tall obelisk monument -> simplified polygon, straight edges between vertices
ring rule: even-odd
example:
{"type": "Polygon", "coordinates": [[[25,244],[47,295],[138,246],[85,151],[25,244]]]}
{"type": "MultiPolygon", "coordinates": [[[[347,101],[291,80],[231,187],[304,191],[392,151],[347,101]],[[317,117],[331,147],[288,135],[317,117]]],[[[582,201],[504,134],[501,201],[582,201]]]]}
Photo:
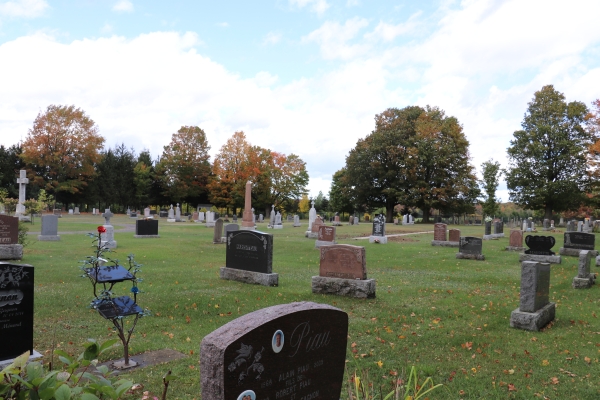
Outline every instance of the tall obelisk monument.
{"type": "Polygon", "coordinates": [[[253,214],[251,202],[251,192],[252,182],[248,181],[246,184],[245,199],[245,204],[241,229],[244,230],[255,230],[255,225],[253,221],[253,214]]]}

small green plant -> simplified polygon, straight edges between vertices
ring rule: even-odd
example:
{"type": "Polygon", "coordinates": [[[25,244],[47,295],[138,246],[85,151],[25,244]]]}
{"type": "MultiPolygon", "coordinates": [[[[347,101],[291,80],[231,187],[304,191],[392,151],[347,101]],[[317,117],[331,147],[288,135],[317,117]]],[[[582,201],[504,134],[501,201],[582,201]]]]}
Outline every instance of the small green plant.
{"type": "Polygon", "coordinates": [[[114,345],[119,340],[113,339],[99,344],[90,338],[84,346],[86,350],[76,359],[60,349],[53,351],[64,365],[62,371],[53,371],[45,369],[40,362],[28,362],[29,350],[17,358],[0,372],[0,400],[15,399],[67,400],[72,398],[86,400],[119,399],[132,387],[132,382],[124,379],[116,380],[106,366],[97,366],[99,355],[114,345]]]}
{"type": "Polygon", "coordinates": [[[384,389],[380,387],[378,397],[372,383],[369,378],[368,370],[363,370],[355,371],[350,377],[350,381],[348,387],[348,400],[373,400],[377,399],[384,400],[413,400],[424,399],[427,394],[442,386],[442,384],[435,385],[431,377],[427,377],[424,382],[420,383],[416,367],[412,365],[407,381],[400,378],[394,380],[393,385],[393,389],[388,393],[384,392],[384,389]]]}
{"type": "Polygon", "coordinates": [[[19,221],[18,224],[18,243],[22,245],[24,247],[30,244],[29,240],[28,239],[28,228],[23,221],[19,221]]]}

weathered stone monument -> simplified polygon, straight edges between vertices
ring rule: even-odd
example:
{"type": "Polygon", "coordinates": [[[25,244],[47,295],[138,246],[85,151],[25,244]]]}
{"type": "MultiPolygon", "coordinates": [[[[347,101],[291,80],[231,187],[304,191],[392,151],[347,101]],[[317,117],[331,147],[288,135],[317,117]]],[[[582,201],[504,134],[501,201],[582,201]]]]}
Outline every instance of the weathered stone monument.
{"type": "Polygon", "coordinates": [[[497,238],[504,237],[504,235],[503,231],[504,225],[503,221],[494,221],[493,223],[494,233],[492,234],[492,238],[496,239],[497,238]]]}
{"type": "Polygon", "coordinates": [[[283,229],[282,218],[282,217],[279,211],[278,210],[275,216],[275,223],[273,227],[275,229],[283,229]]]}
{"type": "Polygon", "coordinates": [[[160,235],[158,233],[158,223],[159,223],[158,219],[141,219],[136,221],[136,228],[134,238],[160,238],[160,235]]]}
{"type": "Polygon", "coordinates": [[[292,400],[340,399],[345,367],[348,332],[348,314],[332,306],[307,302],[278,305],[255,311],[238,318],[219,328],[203,338],[200,348],[200,367],[202,400],[263,400],[292,400]]]}
{"type": "Polygon", "coordinates": [[[74,207],[74,211],[73,214],[76,215],[80,215],[80,212],[79,207],[74,207]]]}
{"type": "Polygon", "coordinates": [[[369,243],[374,243],[387,244],[387,237],[385,234],[385,216],[381,214],[375,216],[373,220],[372,233],[369,238],[369,243]]]}
{"type": "Polygon", "coordinates": [[[38,241],[60,241],[60,237],[58,234],[58,217],[54,215],[43,215],[41,218],[41,233],[38,237],[38,241]]]}
{"type": "Polygon", "coordinates": [[[315,210],[314,203],[315,205],[314,199],[311,203],[311,208],[309,211],[309,218],[307,230],[307,236],[312,230],[312,226],[315,221],[317,217],[316,208],[315,210]]]}
{"type": "Polygon", "coordinates": [[[20,175],[17,179],[17,183],[19,184],[19,195],[18,204],[16,205],[16,209],[15,216],[20,220],[24,220],[28,221],[31,219],[25,214],[26,210],[24,204],[26,197],[26,185],[30,182],[26,176],[26,170],[20,170],[20,175]]]}
{"type": "Polygon", "coordinates": [[[333,226],[340,226],[343,224],[340,221],[339,213],[337,211],[334,217],[333,226]]]}
{"type": "Polygon", "coordinates": [[[255,230],[254,213],[251,203],[251,198],[252,182],[248,180],[246,184],[245,197],[245,204],[243,214],[242,224],[241,229],[244,230],[255,230]]]}
{"type": "Polygon", "coordinates": [[[226,266],[220,268],[220,275],[221,279],[232,280],[266,286],[278,286],[278,274],[272,272],[273,245],[273,236],[259,231],[240,230],[227,233],[226,254],[226,266]]]}
{"type": "Polygon", "coordinates": [[[318,248],[322,246],[327,246],[331,245],[336,244],[336,227],[330,226],[321,225],[319,228],[318,235],[317,239],[315,243],[315,248],[318,248]]]}
{"type": "Polygon", "coordinates": [[[269,223],[269,227],[272,228],[274,227],[275,223],[276,214],[274,209],[274,205],[272,205],[272,209],[270,213],[269,223]]]}
{"type": "Polygon", "coordinates": [[[535,261],[543,263],[550,263],[561,264],[561,257],[556,255],[551,249],[555,244],[555,238],[552,236],[548,236],[526,235],[525,242],[528,248],[529,249],[519,255],[519,262],[528,261],[535,261]]]}
{"type": "Polygon", "coordinates": [[[223,226],[224,222],[222,218],[218,218],[215,223],[214,228],[213,240],[213,244],[220,244],[224,242],[222,242],[223,230],[223,226]]]}
{"type": "Polygon", "coordinates": [[[205,226],[208,227],[214,227],[215,225],[215,213],[212,211],[207,211],[206,214],[206,221],[205,226]]]}
{"type": "Polygon", "coordinates": [[[550,264],[530,261],[523,261],[521,264],[521,276],[520,299],[519,308],[514,310],[511,314],[510,325],[512,327],[532,331],[538,331],[545,326],[555,318],[555,303],[549,302],[550,272],[550,264]]]}
{"type": "Polygon", "coordinates": [[[298,215],[294,215],[294,218],[293,227],[299,227],[301,226],[299,217],[298,215]]]}
{"type": "Polygon", "coordinates": [[[114,215],[109,208],[104,210],[106,211],[102,215],[105,219],[105,224],[102,226],[105,228],[105,232],[101,234],[101,245],[107,248],[112,249],[117,248],[117,241],[114,240],[114,227],[110,223],[110,218],[114,215]]]}
{"type": "Polygon", "coordinates": [[[318,238],[319,227],[323,225],[325,225],[324,224],[320,216],[317,216],[317,217],[313,223],[312,223],[310,231],[307,231],[305,235],[306,237],[315,239],[318,238]]]}
{"type": "Polygon", "coordinates": [[[414,220],[412,215],[410,214],[405,214],[403,217],[402,221],[402,225],[410,225],[414,224],[414,220]]]}
{"type": "Polygon", "coordinates": [[[239,225],[235,223],[231,223],[224,226],[224,231],[223,235],[224,235],[221,239],[222,243],[226,243],[227,239],[227,233],[230,232],[238,231],[240,229],[239,225]]]}
{"type": "Polygon", "coordinates": [[[176,204],[175,213],[175,222],[182,222],[181,215],[181,210],[179,204],[179,203],[176,204]]]}
{"type": "Polygon", "coordinates": [[[578,272],[577,276],[573,278],[572,287],[576,289],[589,288],[595,283],[596,276],[595,273],[590,273],[590,264],[592,259],[598,256],[598,251],[582,250],[579,255],[578,272]]]}
{"type": "Polygon", "coordinates": [[[492,223],[491,218],[490,220],[486,220],[484,224],[485,229],[483,237],[483,240],[489,240],[493,239],[493,237],[491,231],[492,227],[492,223]]]}
{"type": "Polygon", "coordinates": [[[459,245],[461,233],[459,229],[450,229],[449,232],[449,242],[452,244],[448,246],[454,247],[458,247],[459,245]]]}
{"type": "Polygon", "coordinates": [[[150,208],[148,207],[147,206],[144,210],[144,217],[147,218],[152,218],[150,212],[150,208]]]}
{"type": "Polygon", "coordinates": [[[505,247],[507,251],[524,251],[525,249],[523,246],[523,231],[519,229],[514,229],[510,231],[509,242],[509,246],[505,247]]]}
{"type": "Polygon", "coordinates": [[[587,250],[594,251],[595,245],[595,235],[591,233],[575,232],[564,232],[564,242],[563,246],[559,250],[559,255],[574,256],[578,256],[582,250],[587,250]]]}
{"type": "Polygon", "coordinates": [[[485,260],[485,256],[482,254],[482,239],[475,237],[460,237],[459,246],[459,251],[456,255],[456,259],[466,259],[481,260],[485,260]]]}
{"type": "Polygon", "coordinates": [[[175,222],[175,216],[173,206],[171,203],[169,211],[168,212],[167,222],[175,222]]]}
{"type": "Polygon", "coordinates": [[[41,357],[41,354],[33,350],[34,324],[34,267],[26,264],[21,265],[4,262],[0,262],[0,322],[0,343],[4,344],[0,348],[0,366],[4,366],[8,361],[17,357],[28,351],[31,359],[41,357]]]}
{"type": "Polygon", "coordinates": [[[319,276],[312,276],[312,289],[313,293],[326,294],[332,294],[358,298],[375,298],[376,294],[376,285],[375,280],[367,278],[365,247],[342,244],[336,245],[326,246],[320,247],[320,265],[319,276]]]}

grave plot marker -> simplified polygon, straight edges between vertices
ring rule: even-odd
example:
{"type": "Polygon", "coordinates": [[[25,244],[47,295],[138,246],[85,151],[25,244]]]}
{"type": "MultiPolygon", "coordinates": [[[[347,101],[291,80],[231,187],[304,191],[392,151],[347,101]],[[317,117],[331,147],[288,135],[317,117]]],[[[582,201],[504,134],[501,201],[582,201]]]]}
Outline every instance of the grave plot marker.
{"type": "Polygon", "coordinates": [[[543,263],[548,263],[561,264],[561,257],[556,255],[551,249],[555,244],[555,238],[552,236],[526,235],[525,242],[529,249],[519,255],[519,262],[528,261],[535,261],[543,263]]]}
{"type": "Polygon", "coordinates": [[[335,238],[336,238],[336,226],[330,226],[320,225],[317,239],[315,242],[315,248],[319,248],[322,246],[327,246],[336,244],[335,238]]]}
{"type": "Polygon", "coordinates": [[[372,233],[369,238],[369,243],[376,243],[387,244],[387,237],[385,234],[385,216],[381,215],[376,215],[373,220],[372,233]]]}
{"type": "Polygon", "coordinates": [[[20,260],[23,256],[23,246],[18,243],[18,224],[19,220],[18,218],[5,215],[0,215],[0,260],[20,260]]]}
{"type": "Polygon", "coordinates": [[[455,254],[457,259],[466,259],[481,260],[485,260],[485,257],[482,253],[482,239],[475,237],[460,237],[459,246],[459,252],[455,254]]]}
{"type": "Polygon", "coordinates": [[[252,312],[236,319],[205,336],[200,345],[200,368],[202,399],[207,400],[312,399],[340,399],[345,365],[348,328],[348,314],[334,307],[310,302],[300,302],[274,306],[252,312]]]}
{"type": "Polygon", "coordinates": [[[272,272],[273,245],[273,235],[258,231],[240,230],[227,232],[226,255],[226,266],[220,268],[220,279],[231,280],[247,283],[257,284],[265,286],[278,286],[278,274],[272,272]]]}
{"type": "Polygon", "coordinates": [[[509,244],[510,245],[505,248],[507,251],[524,251],[526,247],[523,247],[523,233],[524,232],[519,229],[512,229],[510,232],[509,240],[509,244]]]}
{"type": "Polygon", "coordinates": [[[594,251],[595,247],[595,234],[590,233],[576,232],[564,232],[564,242],[563,246],[559,250],[559,255],[574,256],[579,256],[581,251],[584,250],[594,251]]]}
{"type": "Polygon", "coordinates": [[[136,221],[136,229],[135,233],[134,238],[160,238],[160,235],[158,233],[158,229],[159,219],[140,219],[136,221]]]}
{"type": "Polygon", "coordinates": [[[322,294],[331,294],[359,298],[375,298],[376,294],[376,283],[374,279],[367,279],[365,247],[342,244],[326,246],[320,247],[320,265],[319,276],[312,276],[312,289],[313,293],[322,294]]]}
{"type": "Polygon", "coordinates": [[[590,273],[590,265],[592,258],[597,256],[599,252],[587,250],[582,250],[579,255],[578,272],[577,276],[573,278],[572,287],[575,289],[591,288],[595,282],[596,276],[594,273],[590,273]]]}
{"type": "Polygon", "coordinates": [[[58,217],[54,215],[43,215],[41,218],[41,233],[38,237],[38,241],[60,241],[60,237],[58,234],[58,217]]]}
{"type": "Polygon", "coordinates": [[[456,229],[449,230],[450,238],[448,241],[447,230],[447,224],[441,223],[434,223],[434,238],[431,243],[432,246],[457,247],[459,247],[460,237],[460,230],[456,229]]]}
{"type": "Polygon", "coordinates": [[[521,275],[520,306],[511,313],[510,326],[516,328],[532,331],[538,331],[545,326],[555,318],[555,303],[549,302],[550,275],[550,264],[530,261],[525,261],[521,263],[521,275]]]}

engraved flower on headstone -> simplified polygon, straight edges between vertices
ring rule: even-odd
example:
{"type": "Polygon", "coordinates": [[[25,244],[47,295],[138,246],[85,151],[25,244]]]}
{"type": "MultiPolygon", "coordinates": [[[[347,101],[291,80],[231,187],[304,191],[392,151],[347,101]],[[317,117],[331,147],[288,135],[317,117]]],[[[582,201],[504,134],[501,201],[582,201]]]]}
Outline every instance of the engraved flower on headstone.
{"type": "Polygon", "coordinates": [[[262,352],[265,350],[264,347],[258,352],[253,354],[253,346],[241,343],[241,348],[235,352],[239,354],[237,355],[233,362],[229,364],[228,369],[230,372],[234,372],[239,367],[245,364],[246,368],[241,371],[238,377],[238,386],[244,382],[245,378],[249,376],[251,372],[255,373],[254,379],[259,380],[263,371],[264,373],[264,366],[259,362],[262,357],[262,352]]]}

